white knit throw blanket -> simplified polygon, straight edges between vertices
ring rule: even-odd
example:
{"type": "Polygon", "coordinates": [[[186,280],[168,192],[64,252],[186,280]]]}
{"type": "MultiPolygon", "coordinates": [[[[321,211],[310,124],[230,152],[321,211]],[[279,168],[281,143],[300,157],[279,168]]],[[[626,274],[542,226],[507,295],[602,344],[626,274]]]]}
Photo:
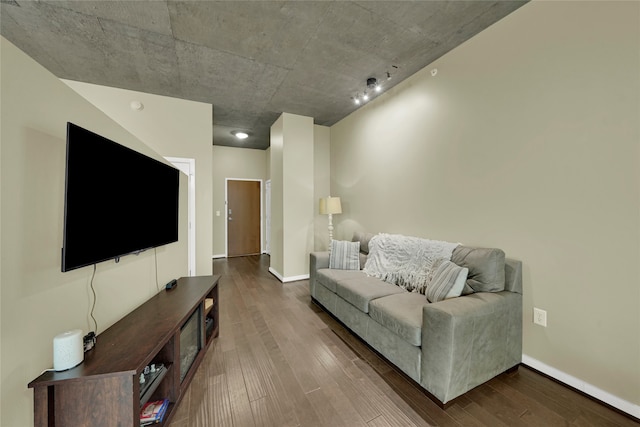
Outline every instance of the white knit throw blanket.
{"type": "Polygon", "coordinates": [[[382,280],[399,286],[407,291],[423,293],[429,281],[432,266],[436,260],[443,258],[450,261],[453,250],[460,244],[400,235],[386,234],[381,233],[373,237],[369,244],[369,254],[363,270],[367,275],[376,277],[382,280]]]}

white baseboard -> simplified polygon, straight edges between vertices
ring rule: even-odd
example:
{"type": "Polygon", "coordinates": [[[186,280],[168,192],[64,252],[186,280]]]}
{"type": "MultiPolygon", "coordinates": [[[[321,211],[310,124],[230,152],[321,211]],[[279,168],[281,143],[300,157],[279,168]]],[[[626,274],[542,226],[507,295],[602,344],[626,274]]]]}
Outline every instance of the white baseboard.
{"type": "Polygon", "coordinates": [[[296,276],[284,277],[277,272],[276,270],[271,267],[269,267],[269,272],[274,275],[277,279],[284,283],[297,281],[309,279],[309,274],[302,275],[296,276]]]}
{"type": "Polygon", "coordinates": [[[636,418],[640,418],[640,406],[628,401],[622,399],[610,393],[548,365],[529,356],[522,354],[522,363],[541,372],[590,396],[624,412],[636,418]]]}
{"type": "Polygon", "coordinates": [[[306,280],[310,278],[309,274],[303,274],[305,275],[293,276],[292,276],[284,278],[283,282],[293,282],[297,281],[306,280]]]}
{"type": "Polygon", "coordinates": [[[268,271],[276,277],[279,281],[284,282],[283,278],[276,270],[271,267],[269,267],[268,271]]]}
{"type": "MultiPolygon", "coordinates": [[[[225,254],[214,254],[213,256],[212,254],[212,259],[225,258],[228,256],[225,254]]],[[[266,252],[262,252],[260,253],[265,254],[269,255],[270,254],[266,252]]]]}

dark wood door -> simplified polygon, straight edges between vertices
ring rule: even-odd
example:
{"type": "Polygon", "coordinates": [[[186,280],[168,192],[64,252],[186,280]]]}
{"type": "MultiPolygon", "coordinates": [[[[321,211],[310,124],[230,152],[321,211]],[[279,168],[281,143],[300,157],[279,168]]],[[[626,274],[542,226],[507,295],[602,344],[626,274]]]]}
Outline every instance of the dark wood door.
{"type": "Polygon", "coordinates": [[[228,200],[227,211],[227,221],[228,241],[227,253],[229,257],[245,255],[257,254],[261,253],[260,224],[260,181],[253,181],[229,180],[227,183],[227,196],[228,200]]]}

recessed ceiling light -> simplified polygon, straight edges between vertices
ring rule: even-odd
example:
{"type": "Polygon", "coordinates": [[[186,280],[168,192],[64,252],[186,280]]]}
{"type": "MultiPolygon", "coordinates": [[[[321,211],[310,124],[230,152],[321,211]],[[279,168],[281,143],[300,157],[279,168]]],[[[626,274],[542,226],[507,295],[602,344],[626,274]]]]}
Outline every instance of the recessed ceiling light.
{"type": "Polygon", "coordinates": [[[144,109],[144,104],[143,106],[142,102],[134,100],[135,101],[131,101],[130,106],[131,109],[133,110],[140,111],[144,109]]]}
{"type": "Polygon", "coordinates": [[[249,135],[245,132],[239,131],[233,131],[232,134],[237,138],[241,140],[247,139],[249,135]]]}

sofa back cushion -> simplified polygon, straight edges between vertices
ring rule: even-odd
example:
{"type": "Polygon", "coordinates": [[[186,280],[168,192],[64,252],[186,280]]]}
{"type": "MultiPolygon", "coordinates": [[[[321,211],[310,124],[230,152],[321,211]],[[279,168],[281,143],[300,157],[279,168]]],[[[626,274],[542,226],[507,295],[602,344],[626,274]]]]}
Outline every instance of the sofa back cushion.
{"type": "Polygon", "coordinates": [[[356,241],[360,242],[360,252],[364,254],[369,254],[369,243],[371,239],[376,235],[371,233],[358,232],[354,232],[354,234],[352,240],[353,242],[357,242],[356,241]]]}
{"type": "Polygon", "coordinates": [[[369,243],[371,239],[376,235],[371,233],[358,232],[354,232],[352,240],[354,242],[360,242],[360,253],[359,257],[360,263],[360,269],[363,269],[365,264],[367,260],[367,257],[369,253],[369,243]]]}
{"type": "Polygon", "coordinates": [[[464,246],[458,246],[452,253],[451,261],[458,265],[469,269],[466,285],[463,294],[475,292],[497,292],[505,290],[505,253],[501,249],[493,248],[476,248],[464,246]]]}
{"type": "Polygon", "coordinates": [[[366,263],[368,255],[361,252],[359,254],[360,269],[362,270],[364,267],[366,263]]]}

